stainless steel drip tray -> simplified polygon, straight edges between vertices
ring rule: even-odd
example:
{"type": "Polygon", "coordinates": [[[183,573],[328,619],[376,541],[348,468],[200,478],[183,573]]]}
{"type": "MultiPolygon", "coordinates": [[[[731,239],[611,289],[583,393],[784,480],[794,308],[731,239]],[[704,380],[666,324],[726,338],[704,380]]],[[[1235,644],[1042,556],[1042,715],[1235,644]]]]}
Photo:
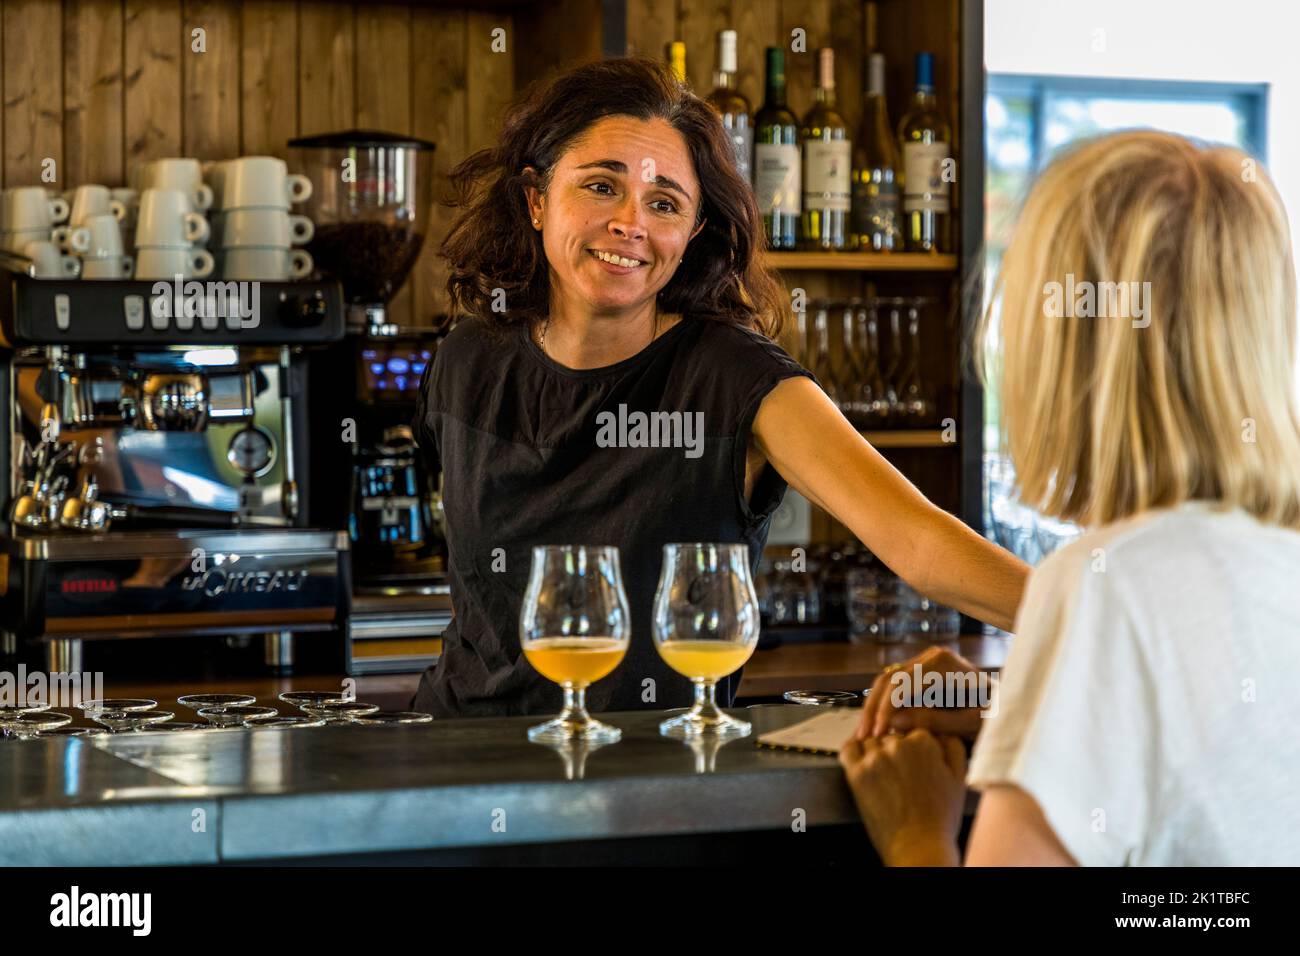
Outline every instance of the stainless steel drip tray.
{"type": "Polygon", "coordinates": [[[12,556],[29,560],[64,560],[90,558],[100,560],[149,558],[167,555],[192,555],[199,548],[204,555],[228,553],[298,553],[316,551],[347,551],[349,547],[347,533],[335,530],[249,527],[227,530],[114,531],[96,535],[76,534],[32,534],[21,532],[0,538],[0,549],[12,556]]]}

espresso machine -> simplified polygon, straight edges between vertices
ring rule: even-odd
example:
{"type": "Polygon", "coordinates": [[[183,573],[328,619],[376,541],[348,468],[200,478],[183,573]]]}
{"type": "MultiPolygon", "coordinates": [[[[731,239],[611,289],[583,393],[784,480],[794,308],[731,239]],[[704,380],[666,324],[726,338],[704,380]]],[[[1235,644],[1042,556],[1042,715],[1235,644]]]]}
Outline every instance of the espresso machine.
{"type": "Polygon", "coordinates": [[[92,281],[33,278],[28,260],[4,252],[0,257],[0,392],[9,418],[0,432],[0,451],[9,465],[9,480],[0,484],[5,525],[0,537],[0,637],[9,656],[42,653],[49,670],[81,671],[83,642],[149,637],[188,638],[200,635],[263,635],[267,663],[282,673],[293,667],[291,635],[342,629],[350,593],[348,535],[315,523],[309,508],[306,348],[342,339],[344,306],[338,281],[157,283],[123,280],[92,281]]]}
{"type": "Polygon", "coordinates": [[[421,382],[446,325],[400,326],[389,318],[385,305],[404,284],[420,254],[427,231],[431,200],[433,143],[383,131],[350,130],[290,140],[293,167],[318,185],[302,210],[315,224],[315,235],[308,247],[318,267],[341,280],[346,317],[343,340],[312,355],[312,413],[326,421],[348,423],[351,457],[343,469],[332,446],[318,445],[311,450],[312,508],[328,524],[347,528],[353,556],[353,590],[349,620],[349,671],[354,674],[417,671],[435,660],[451,612],[437,475],[427,474],[411,423],[421,382]]]}

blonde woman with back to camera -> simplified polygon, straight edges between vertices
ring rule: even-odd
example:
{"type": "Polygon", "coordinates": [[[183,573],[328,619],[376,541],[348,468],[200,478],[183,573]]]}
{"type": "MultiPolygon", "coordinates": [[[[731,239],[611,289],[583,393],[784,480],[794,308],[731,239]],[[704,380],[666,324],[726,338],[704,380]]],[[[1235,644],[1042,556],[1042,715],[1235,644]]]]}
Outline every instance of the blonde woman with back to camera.
{"type": "MultiPolygon", "coordinates": [[[[880,682],[858,732],[840,755],[873,842],[887,864],[957,865],[964,782],[983,793],[967,847],[966,865],[1267,865],[1300,864],[1300,699],[1292,686],[1300,666],[1300,419],[1297,409],[1295,270],[1286,212],[1266,173],[1235,148],[1202,147],[1174,135],[1145,131],[1115,134],[1079,145],[1054,162],[1034,187],[1003,262],[993,302],[1000,307],[1000,389],[1004,434],[1025,503],[1084,526],[1087,532],[1034,569],[1016,621],[1014,641],[989,715],[894,708],[880,682]],[[1059,289],[1104,291],[1106,282],[1129,283],[1129,308],[1118,316],[1104,294],[1063,309],[1059,289]],[[960,737],[978,735],[968,771],[960,737]]],[[[954,655],[932,655],[923,663],[931,669],[969,668],[954,655]]]]}

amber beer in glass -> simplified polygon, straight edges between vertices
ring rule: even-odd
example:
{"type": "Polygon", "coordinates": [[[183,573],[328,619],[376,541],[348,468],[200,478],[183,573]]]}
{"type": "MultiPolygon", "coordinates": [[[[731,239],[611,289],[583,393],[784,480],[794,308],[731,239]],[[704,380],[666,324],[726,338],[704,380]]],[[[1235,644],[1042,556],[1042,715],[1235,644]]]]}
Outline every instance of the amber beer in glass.
{"type": "Polygon", "coordinates": [[[564,707],[559,717],[528,729],[529,739],[545,743],[563,743],[576,740],[609,743],[621,738],[620,729],[592,719],[585,709],[585,688],[610,674],[625,657],[630,637],[630,614],[620,572],[618,548],[606,546],[563,545],[534,547],[530,577],[521,612],[520,629],[522,651],[535,670],[564,689],[564,707]]]}
{"type": "Polygon", "coordinates": [[[695,688],[695,704],[688,712],[660,723],[662,735],[679,738],[747,736],[752,726],[719,710],[715,698],[717,681],[744,666],[757,644],[760,626],[758,604],[751,577],[748,547],[743,544],[690,543],[665,545],[663,566],[655,600],[653,621],[656,649],[669,667],[691,680],[695,688]]]}

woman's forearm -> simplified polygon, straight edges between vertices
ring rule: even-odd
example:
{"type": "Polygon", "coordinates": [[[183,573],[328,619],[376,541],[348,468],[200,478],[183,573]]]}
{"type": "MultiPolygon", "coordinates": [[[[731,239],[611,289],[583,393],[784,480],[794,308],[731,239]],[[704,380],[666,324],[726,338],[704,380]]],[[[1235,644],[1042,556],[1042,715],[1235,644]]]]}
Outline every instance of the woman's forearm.
{"type": "MultiPolygon", "coordinates": [[[[971,617],[1011,632],[1031,567],[1009,552],[985,539],[959,519],[922,498],[913,518],[905,523],[910,533],[875,551],[895,573],[916,590],[934,601],[950,606],[971,617]]],[[[833,513],[870,547],[868,528],[859,530],[833,513]]]]}
{"type": "Polygon", "coordinates": [[[767,461],[797,490],[842,523],[897,574],[923,594],[971,616],[1008,630],[1012,627],[1029,570],[1026,565],[926,499],[912,483],[863,438],[815,383],[801,377],[784,380],[765,397],[754,420],[754,435],[767,461]]]}
{"type": "Polygon", "coordinates": [[[896,568],[908,583],[931,599],[955,608],[965,614],[1008,631],[1012,629],[1030,570],[1029,566],[1009,552],[984,538],[954,516],[934,506],[929,506],[926,518],[917,524],[923,529],[912,555],[912,566],[904,571],[896,568]]]}

